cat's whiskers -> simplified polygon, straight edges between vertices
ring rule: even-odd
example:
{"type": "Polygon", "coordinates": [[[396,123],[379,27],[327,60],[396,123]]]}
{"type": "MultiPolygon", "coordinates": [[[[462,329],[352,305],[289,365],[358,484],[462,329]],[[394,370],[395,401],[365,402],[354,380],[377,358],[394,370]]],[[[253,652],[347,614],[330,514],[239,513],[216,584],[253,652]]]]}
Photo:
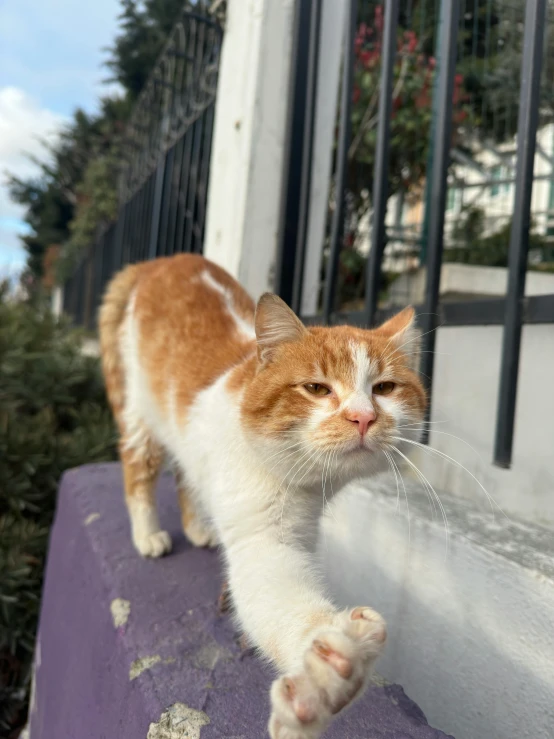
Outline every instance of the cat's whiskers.
{"type": "Polygon", "coordinates": [[[312,446],[300,451],[300,456],[284,474],[280,482],[278,487],[277,496],[282,487],[286,482],[289,477],[294,471],[298,466],[298,465],[304,461],[314,452],[312,446]]]}
{"type": "Polygon", "coordinates": [[[449,461],[453,464],[462,469],[474,479],[484,493],[490,505],[494,521],[494,507],[495,505],[505,518],[510,521],[509,517],[495,500],[489,493],[475,475],[462,464],[450,456],[443,452],[415,441],[401,437],[391,437],[397,440],[412,444],[430,453],[433,453],[449,461]]]}
{"type": "MultiPolygon", "coordinates": [[[[272,454],[263,461],[266,463],[279,455],[284,455],[277,459],[277,460],[267,471],[260,485],[263,487],[271,473],[275,468],[291,456],[300,453],[300,449],[296,448],[291,452],[284,454],[286,452],[294,447],[299,447],[305,442],[299,441],[291,445],[272,454]]],[[[235,502],[240,494],[240,490],[235,493],[235,502]]],[[[270,505],[270,508],[272,506],[276,496],[275,495],[270,505]]]]}
{"type": "MultiPolygon", "coordinates": [[[[418,341],[425,336],[441,328],[445,324],[442,324],[422,334],[419,334],[411,339],[410,339],[397,347],[395,347],[394,351],[398,352],[404,347],[415,341],[418,341]]],[[[433,353],[435,352],[430,352],[433,353]]]]}
{"type": "MultiPolygon", "coordinates": [[[[431,433],[445,435],[453,438],[459,441],[464,444],[472,450],[477,456],[484,465],[485,461],[479,452],[471,445],[467,441],[460,437],[449,432],[440,431],[436,429],[428,429],[433,432],[431,433]]],[[[423,431],[426,429],[410,429],[406,426],[399,426],[397,430],[406,430],[423,431]]]]}
{"type": "MultiPolygon", "coordinates": [[[[282,492],[283,487],[287,479],[293,472],[297,468],[299,464],[304,462],[313,452],[311,448],[304,451],[296,462],[292,466],[289,470],[287,470],[276,489],[275,493],[270,504],[271,509],[279,496],[282,492]]],[[[294,477],[297,473],[296,472],[292,479],[294,479],[294,477]]],[[[288,485],[287,488],[288,491],[288,485]]]]}
{"type": "MultiPolygon", "coordinates": [[[[416,473],[423,484],[427,494],[433,499],[431,495],[435,498],[440,508],[443,519],[445,530],[445,562],[448,556],[449,540],[449,527],[447,515],[439,496],[434,488],[425,476],[413,462],[396,447],[391,448],[404,459],[416,473]]],[[[435,510],[433,504],[433,510],[435,510]]]]}
{"type": "Polygon", "coordinates": [[[283,453],[285,452],[293,447],[301,447],[305,443],[302,441],[300,441],[283,450],[281,450],[275,454],[270,457],[273,458],[279,454],[283,454],[284,456],[279,457],[275,463],[268,469],[266,474],[261,484],[264,485],[271,472],[283,462],[287,459],[301,452],[301,449],[297,448],[287,454],[283,453]]]}
{"type": "Polygon", "coordinates": [[[321,485],[322,483],[322,509],[324,512],[327,502],[325,494],[326,480],[327,466],[330,456],[332,449],[330,449],[325,452],[325,456],[322,468],[321,485]]]}
{"type": "MultiPolygon", "coordinates": [[[[405,485],[400,469],[397,464],[390,452],[386,452],[389,461],[396,476],[397,472],[404,491],[404,494],[406,503],[406,507],[408,523],[408,540],[409,548],[411,545],[411,520],[409,504],[408,497],[405,485]]],[[[397,497],[397,511],[399,507],[399,491],[397,497]]],[[[394,448],[390,444],[390,448],[394,448]]]]}
{"type": "Polygon", "coordinates": [[[335,522],[336,518],[328,501],[325,494],[326,483],[330,470],[331,455],[337,450],[337,447],[332,447],[327,454],[324,465],[324,471],[327,464],[327,467],[324,480],[322,474],[322,483],[323,505],[323,510],[325,510],[326,506],[335,522]]]}
{"type": "Polygon", "coordinates": [[[337,445],[332,455],[331,459],[330,476],[329,476],[331,491],[331,499],[333,500],[335,496],[332,479],[333,470],[332,467],[333,463],[335,466],[335,472],[336,470],[336,462],[339,451],[339,445],[337,445]]]}
{"type": "MultiPolygon", "coordinates": [[[[439,326],[423,334],[419,334],[411,339],[405,342],[401,345],[393,348],[392,353],[399,352],[400,349],[409,344],[420,339],[427,334],[430,333],[440,327],[439,326]]],[[[391,336],[385,345],[379,357],[381,361],[386,354],[389,347],[396,337],[391,336]]]]}
{"type": "Polygon", "coordinates": [[[400,493],[399,482],[396,470],[392,463],[391,455],[387,450],[383,449],[381,450],[387,459],[389,466],[391,467],[394,474],[396,483],[397,491],[396,508],[396,512],[398,512],[400,503],[400,493]]]}
{"type": "Polygon", "coordinates": [[[296,446],[298,446],[304,443],[302,440],[295,442],[287,447],[283,448],[285,449],[280,449],[275,452],[268,457],[264,459],[265,464],[266,463],[268,462],[272,459],[282,453],[296,446]]]}
{"type": "Polygon", "coordinates": [[[415,426],[427,426],[437,424],[443,424],[448,422],[446,420],[438,421],[426,421],[422,420],[420,421],[414,421],[413,423],[403,424],[402,426],[398,426],[399,429],[404,428],[409,428],[415,426]]]}
{"type": "Polygon", "coordinates": [[[311,466],[306,471],[295,485],[298,487],[302,481],[313,468],[322,456],[324,452],[319,452],[316,449],[297,471],[291,481],[290,481],[284,494],[281,509],[281,517],[280,515],[281,523],[281,541],[285,543],[284,534],[284,523],[283,521],[285,505],[288,491],[297,476],[304,467],[311,462],[312,462],[311,466]]]}

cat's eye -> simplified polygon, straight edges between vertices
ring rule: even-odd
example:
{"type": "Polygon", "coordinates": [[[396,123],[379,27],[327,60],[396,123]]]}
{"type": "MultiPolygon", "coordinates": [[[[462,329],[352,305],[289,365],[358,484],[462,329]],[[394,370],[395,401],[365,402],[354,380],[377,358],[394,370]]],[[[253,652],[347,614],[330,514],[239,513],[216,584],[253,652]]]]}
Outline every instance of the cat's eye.
{"type": "Polygon", "coordinates": [[[396,386],[395,382],[389,381],[378,383],[374,385],[372,390],[374,395],[389,395],[393,391],[396,386]]]}
{"type": "Polygon", "coordinates": [[[309,393],[318,396],[325,396],[331,394],[331,390],[326,386],[322,384],[316,383],[308,383],[303,386],[309,393]]]}

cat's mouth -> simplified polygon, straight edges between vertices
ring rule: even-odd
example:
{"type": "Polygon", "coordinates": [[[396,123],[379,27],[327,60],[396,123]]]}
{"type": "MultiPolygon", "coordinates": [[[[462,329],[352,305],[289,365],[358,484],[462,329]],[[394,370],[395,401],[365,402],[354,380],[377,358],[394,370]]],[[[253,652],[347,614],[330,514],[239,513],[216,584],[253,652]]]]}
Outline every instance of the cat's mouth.
{"type": "Polygon", "coordinates": [[[365,438],[361,438],[353,442],[346,448],[345,452],[350,455],[353,454],[365,454],[374,452],[376,448],[372,443],[365,438]]]}

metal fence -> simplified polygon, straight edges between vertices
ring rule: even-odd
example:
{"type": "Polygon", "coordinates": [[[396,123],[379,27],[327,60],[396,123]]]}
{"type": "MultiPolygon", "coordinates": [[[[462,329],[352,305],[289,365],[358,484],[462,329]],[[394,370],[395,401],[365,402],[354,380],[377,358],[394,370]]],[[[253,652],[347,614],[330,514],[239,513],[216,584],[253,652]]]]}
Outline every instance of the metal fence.
{"type": "Polygon", "coordinates": [[[107,282],[123,265],[179,252],[201,252],[203,245],[215,100],[222,32],[219,24],[205,14],[186,11],[176,25],[135,106],[123,143],[123,160],[119,186],[119,210],[117,219],[99,230],[97,237],[76,267],[74,274],[64,285],[64,309],[78,325],[91,329],[95,326],[98,305],[107,282]]]}
{"type": "MultiPolygon", "coordinates": [[[[548,171],[534,178],[548,180],[554,194],[554,149],[545,152],[538,133],[554,122],[554,45],[548,0],[526,0],[526,4],[497,0],[383,0],[376,2],[350,0],[345,31],[341,89],[327,233],[321,256],[321,290],[316,314],[302,316],[306,322],[347,323],[370,327],[399,308],[403,293],[395,287],[419,268],[424,268],[425,289],[416,308],[422,333],[421,374],[430,392],[432,385],[437,326],[504,325],[498,400],[494,463],[503,468],[511,465],[521,333],[524,323],[554,323],[554,294],[524,297],[532,217],[541,221],[542,245],[551,248],[550,218],[554,219],[554,196],[542,213],[530,213],[536,155],[542,154],[548,171]],[[459,301],[439,295],[442,263],[456,259],[472,264],[471,242],[456,252],[462,223],[479,221],[475,203],[486,194],[493,195],[506,186],[505,216],[494,236],[500,243],[500,262],[508,267],[508,287],[505,297],[459,301]],[[345,255],[362,265],[353,281],[359,285],[351,296],[345,289],[345,255]],[[369,83],[367,106],[359,115],[354,107],[364,80],[369,83]],[[468,202],[452,219],[450,212],[452,192],[468,202]],[[422,129],[413,131],[410,119],[399,124],[399,114],[411,110],[422,129]],[[418,221],[406,217],[406,211],[422,213],[418,221]],[[414,81],[421,70],[426,70],[416,90],[414,81]],[[365,256],[357,243],[368,241],[365,256]],[[394,199],[396,215],[389,212],[394,199]],[[365,146],[365,161],[358,153],[365,146]]],[[[308,221],[318,58],[324,51],[319,48],[320,3],[299,0],[295,32],[295,81],[290,120],[288,176],[276,281],[278,293],[300,313],[306,266],[305,244],[308,221]]],[[[478,236],[490,248],[490,228],[478,236]]],[[[552,263],[539,265],[552,271],[552,263]]]]}

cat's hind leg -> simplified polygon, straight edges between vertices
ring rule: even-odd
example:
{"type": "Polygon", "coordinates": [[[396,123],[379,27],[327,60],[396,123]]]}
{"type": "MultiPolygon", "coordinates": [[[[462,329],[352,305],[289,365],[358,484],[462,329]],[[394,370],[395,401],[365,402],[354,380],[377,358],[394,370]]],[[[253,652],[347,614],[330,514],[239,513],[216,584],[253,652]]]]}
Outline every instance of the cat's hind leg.
{"type": "Polygon", "coordinates": [[[176,469],[175,472],[179,505],[181,510],[181,517],[183,530],[188,540],[196,547],[214,547],[218,544],[215,532],[202,518],[199,514],[197,506],[190,491],[187,487],[184,475],[180,469],[176,469]]]}
{"type": "Polygon", "coordinates": [[[155,489],[156,481],[164,459],[164,453],[159,444],[144,430],[141,434],[132,438],[124,435],[120,443],[120,455],[124,479],[125,497],[130,519],[134,546],[142,556],[158,558],[171,551],[171,538],[167,531],[161,530],[155,499],[155,489]]]}
{"type": "Polygon", "coordinates": [[[161,530],[155,503],[155,484],[164,457],[162,449],[151,436],[142,420],[139,404],[135,406],[143,394],[143,388],[137,366],[129,359],[133,354],[131,323],[125,329],[125,316],[131,316],[130,301],[138,279],[139,269],[135,264],[127,267],[112,280],[104,297],[99,316],[100,339],[103,371],[110,405],[120,432],[119,447],[124,479],[125,498],[130,518],[134,545],[142,556],[158,557],[171,550],[171,540],[168,533],[161,530]],[[129,379],[129,368],[123,360],[124,355],[133,371],[129,379]]]}

